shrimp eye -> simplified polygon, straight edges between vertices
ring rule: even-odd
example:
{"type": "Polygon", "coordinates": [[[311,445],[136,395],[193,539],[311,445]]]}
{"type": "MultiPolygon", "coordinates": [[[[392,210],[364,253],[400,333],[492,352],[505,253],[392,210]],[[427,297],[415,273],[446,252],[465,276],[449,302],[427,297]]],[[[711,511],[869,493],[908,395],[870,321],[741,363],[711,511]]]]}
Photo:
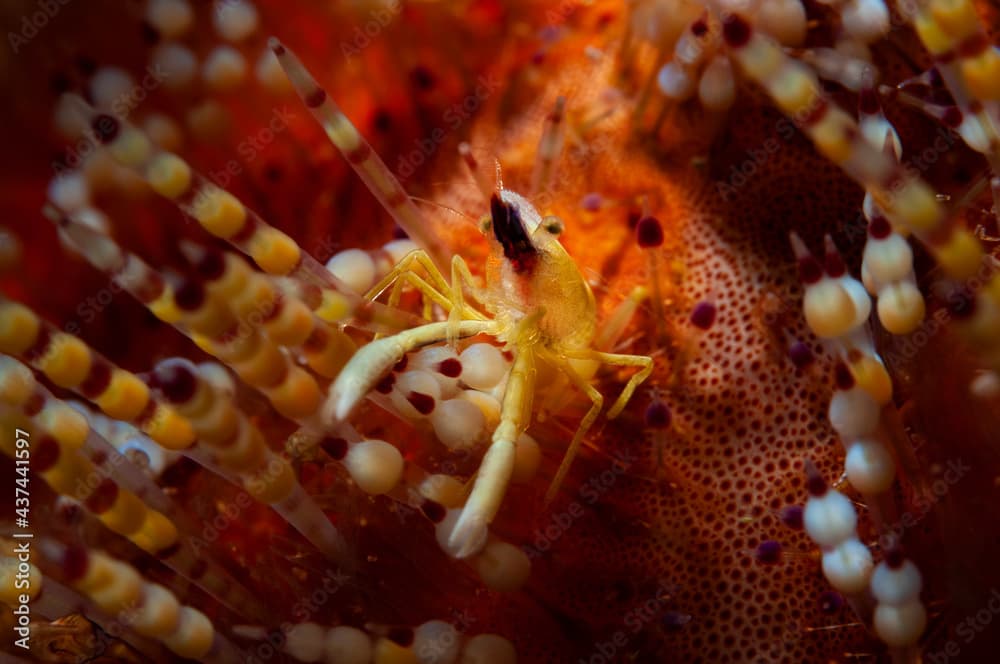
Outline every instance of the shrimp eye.
{"type": "Polygon", "coordinates": [[[552,235],[557,236],[563,232],[564,228],[563,222],[557,217],[551,216],[543,218],[542,223],[545,230],[552,235]]]}
{"type": "Polygon", "coordinates": [[[490,216],[486,215],[481,218],[479,222],[479,227],[480,231],[484,234],[490,234],[492,229],[492,221],[490,216]]]}

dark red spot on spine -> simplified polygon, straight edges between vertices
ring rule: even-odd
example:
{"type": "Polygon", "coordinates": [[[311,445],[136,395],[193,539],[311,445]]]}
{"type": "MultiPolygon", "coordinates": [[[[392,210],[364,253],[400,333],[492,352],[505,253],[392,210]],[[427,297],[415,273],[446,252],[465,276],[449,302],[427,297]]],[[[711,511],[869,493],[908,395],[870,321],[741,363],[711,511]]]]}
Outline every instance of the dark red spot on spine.
{"type": "Polygon", "coordinates": [[[869,222],[868,230],[869,234],[872,238],[880,240],[888,238],[892,231],[891,225],[885,217],[877,216],[869,222]]]}
{"type": "Polygon", "coordinates": [[[63,72],[59,71],[52,74],[49,82],[50,88],[55,94],[59,95],[68,91],[71,86],[71,79],[63,72]]]}
{"type": "Polygon", "coordinates": [[[262,317],[262,322],[265,323],[275,320],[281,313],[285,305],[284,295],[278,294],[276,298],[272,301],[271,305],[262,317]]]}
{"type": "Polygon", "coordinates": [[[841,390],[848,390],[854,387],[855,383],[855,379],[848,366],[842,362],[838,362],[835,367],[834,372],[834,379],[836,387],[841,390]]]}
{"type": "Polygon", "coordinates": [[[135,295],[142,303],[147,304],[153,302],[161,296],[165,288],[163,279],[158,273],[150,272],[143,276],[142,281],[135,288],[135,295]]]}
{"type": "Polygon", "coordinates": [[[38,333],[34,342],[24,353],[25,358],[31,362],[36,361],[43,357],[48,352],[51,341],[51,333],[46,325],[39,327],[38,333]]]}
{"type": "Polygon", "coordinates": [[[257,230],[258,226],[258,222],[254,215],[248,213],[248,215],[243,226],[235,235],[230,238],[230,242],[234,244],[240,244],[249,240],[257,230]]]}
{"type": "Polygon", "coordinates": [[[646,216],[640,219],[636,226],[636,237],[638,245],[642,248],[653,248],[661,246],[664,240],[664,235],[662,226],[656,217],[646,216]]]}
{"type": "Polygon", "coordinates": [[[820,121],[825,115],[829,108],[829,104],[826,99],[818,96],[806,113],[800,120],[800,125],[804,127],[809,127],[820,121]]]}
{"type": "Polygon", "coordinates": [[[806,460],[805,465],[805,470],[807,478],[806,483],[806,487],[808,492],[811,496],[818,497],[825,495],[828,490],[828,486],[814,464],[811,460],[806,460]]]}
{"type": "Polygon", "coordinates": [[[407,193],[400,188],[396,188],[392,193],[387,196],[386,201],[390,207],[398,207],[404,204],[408,199],[407,193]]]}
{"type": "Polygon", "coordinates": [[[328,333],[321,327],[315,327],[312,332],[303,345],[303,350],[308,353],[317,353],[323,350],[326,346],[329,340],[328,333]]]}
{"type": "Polygon", "coordinates": [[[148,22],[144,21],[140,24],[140,31],[143,42],[149,45],[154,45],[158,43],[160,39],[160,33],[151,25],[148,22]]]}
{"type": "Polygon", "coordinates": [[[199,276],[207,281],[213,281],[222,277],[225,271],[225,260],[220,252],[212,250],[207,250],[197,262],[195,268],[199,276]]]}
{"type": "Polygon", "coordinates": [[[375,385],[374,390],[382,394],[390,394],[396,379],[394,374],[390,373],[385,376],[375,385]]]}
{"type": "Polygon", "coordinates": [[[200,283],[189,280],[183,283],[175,292],[174,297],[175,303],[182,311],[196,311],[205,301],[205,293],[204,289],[200,283]]]}
{"type": "Polygon", "coordinates": [[[460,376],[462,371],[462,365],[459,359],[453,358],[449,358],[439,363],[437,370],[442,375],[452,378],[456,378],[460,376]]]}
{"type": "Polygon", "coordinates": [[[372,120],[373,127],[380,133],[387,133],[392,130],[393,121],[391,113],[387,109],[381,108],[374,112],[372,120]]]}
{"type": "Polygon", "coordinates": [[[436,85],[436,80],[433,73],[426,66],[420,65],[410,71],[410,81],[417,89],[425,92],[430,90],[436,85]]]}
{"type": "Polygon", "coordinates": [[[439,523],[446,517],[446,509],[439,503],[428,499],[423,502],[421,509],[425,516],[433,523],[439,523]]]}
{"type": "Polygon", "coordinates": [[[356,165],[364,162],[370,158],[372,150],[370,146],[366,143],[360,143],[357,147],[346,154],[346,157],[349,162],[356,165]]]}
{"type": "Polygon", "coordinates": [[[317,87],[304,96],[304,101],[308,108],[317,108],[322,105],[326,98],[326,93],[324,89],[317,87]]]}
{"type": "Polygon", "coordinates": [[[414,632],[412,628],[406,627],[393,627],[388,630],[387,637],[388,639],[405,648],[409,647],[414,642],[414,632]]]}
{"type": "Polygon", "coordinates": [[[898,569],[902,567],[905,562],[905,556],[900,546],[894,544],[885,550],[885,564],[892,569],[898,569]]]}
{"type": "Polygon", "coordinates": [[[84,76],[88,77],[94,74],[97,67],[97,63],[92,57],[85,55],[78,55],[75,59],[74,63],[80,73],[84,76]]]}
{"type": "Polygon", "coordinates": [[[98,140],[103,144],[107,144],[115,140],[119,134],[121,129],[120,122],[113,116],[106,114],[99,114],[91,121],[91,126],[98,140]]]}
{"type": "Polygon", "coordinates": [[[326,437],[320,444],[321,449],[335,460],[342,460],[346,456],[348,449],[348,444],[345,439],[337,437],[326,437]]]}
{"type": "Polygon", "coordinates": [[[984,32],[976,32],[961,43],[957,50],[958,55],[963,58],[972,58],[978,56],[990,47],[990,41],[984,32]]]}
{"type": "Polygon", "coordinates": [[[740,48],[746,45],[750,40],[752,33],[752,29],[748,22],[740,16],[736,14],[730,14],[723,19],[723,37],[727,44],[732,48],[740,48]]]}
{"type": "Polygon", "coordinates": [[[836,278],[843,276],[846,272],[846,266],[840,253],[830,243],[824,258],[824,269],[827,275],[831,277],[836,278]]]}
{"type": "Polygon", "coordinates": [[[109,478],[105,478],[86,499],[85,504],[92,513],[99,515],[104,513],[110,510],[118,496],[119,488],[117,484],[109,478]]]}
{"type": "Polygon", "coordinates": [[[947,127],[954,128],[958,128],[962,123],[963,119],[963,115],[960,109],[956,106],[948,106],[941,115],[941,120],[947,127]]]}
{"type": "Polygon", "coordinates": [[[187,367],[178,363],[172,363],[166,366],[158,368],[156,372],[157,387],[167,401],[176,404],[186,403],[194,396],[198,382],[192,371],[187,367]]]}
{"type": "Polygon", "coordinates": [[[48,471],[55,466],[58,461],[60,454],[60,448],[57,441],[50,436],[44,435],[39,439],[32,452],[31,461],[32,470],[39,473],[48,471]]]}
{"type": "Polygon", "coordinates": [[[944,65],[951,63],[955,59],[956,55],[955,50],[948,50],[936,56],[936,61],[944,65]]]}
{"type": "Polygon", "coordinates": [[[135,420],[133,423],[140,427],[149,421],[155,413],[157,409],[157,401],[154,399],[149,399],[143,410],[135,420]]]}
{"type": "Polygon", "coordinates": [[[428,415],[435,409],[435,400],[433,396],[427,394],[414,391],[411,391],[406,400],[422,415],[428,415]]]}
{"type": "Polygon", "coordinates": [[[95,358],[92,362],[88,374],[79,388],[82,395],[88,398],[92,398],[104,392],[110,383],[112,373],[111,366],[103,360],[95,358]]]}
{"type": "Polygon", "coordinates": [[[23,407],[24,414],[30,417],[37,415],[43,409],[46,399],[46,397],[41,392],[36,391],[28,398],[23,407]]]}
{"type": "Polygon", "coordinates": [[[672,419],[672,415],[669,407],[663,401],[655,400],[648,405],[644,415],[644,420],[646,427],[654,429],[664,429],[670,426],[672,419]]]}

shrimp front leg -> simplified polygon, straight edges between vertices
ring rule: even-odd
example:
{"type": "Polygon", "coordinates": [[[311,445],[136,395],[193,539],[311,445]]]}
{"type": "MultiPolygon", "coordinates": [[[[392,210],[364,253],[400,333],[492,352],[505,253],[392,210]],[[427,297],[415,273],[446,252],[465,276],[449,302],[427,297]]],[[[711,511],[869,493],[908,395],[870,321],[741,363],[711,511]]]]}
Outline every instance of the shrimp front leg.
{"type": "Polygon", "coordinates": [[[563,355],[568,359],[595,361],[609,366],[638,367],[639,371],[632,375],[616,401],[609,410],[607,415],[608,419],[614,419],[621,413],[631,398],[634,392],[648,377],[653,369],[653,360],[648,356],[610,353],[589,349],[577,349],[575,350],[564,350],[563,355]]]}
{"type": "Polygon", "coordinates": [[[528,344],[515,350],[515,357],[501,407],[501,418],[492,438],[492,442],[482,461],[469,497],[449,538],[449,547],[457,558],[466,558],[475,554],[485,545],[488,534],[487,528],[497,513],[504,497],[513,471],[516,451],[516,441],[528,424],[530,408],[525,405],[531,400],[535,383],[534,348],[528,344]]]}
{"type": "Polygon", "coordinates": [[[584,392],[591,401],[591,407],[579,425],[545,496],[546,505],[550,503],[554,498],[564,480],[586,434],[599,414],[603,404],[603,396],[565,359],[553,353],[549,353],[545,357],[561,370],[577,388],[584,392]]]}
{"type": "Polygon", "coordinates": [[[429,316],[429,304],[436,304],[451,313],[450,319],[458,320],[484,320],[484,316],[473,308],[465,305],[457,275],[467,275],[471,284],[471,276],[466,265],[459,255],[452,258],[452,285],[450,286],[426,252],[418,249],[404,256],[387,275],[371,288],[364,296],[370,300],[376,300],[387,288],[392,287],[388,302],[389,306],[394,307],[398,306],[404,284],[418,289],[424,299],[425,318],[429,316]],[[422,268],[427,277],[426,281],[418,273],[418,268],[422,268]],[[461,264],[457,269],[456,263],[461,264]]]}
{"type": "Polygon", "coordinates": [[[331,386],[324,411],[329,419],[335,422],[344,422],[379,381],[407,353],[417,348],[444,341],[452,331],[462,338],[482,333],[491,333],[494,329],[493,321],[461,321],[456,331],[446,322],[431,323],[401,332],[395,335],[373,341],[364,346],[353,355],[331,386]]]}
{"type": "Polygon", "coordinates": [[[458,338],[458,329],[462,319],[481,319],[485,318],[477,311],[466,305],[463,292],[463,282],[475,299],[480,302],[485,302],[485,297],[479,288],[465,261],[461,256],[456,254],[452,259],[451,266],[451,287],[450,291],[451,307],[448,320],[449,324],[448,342],[453,348],[458,338]]]}

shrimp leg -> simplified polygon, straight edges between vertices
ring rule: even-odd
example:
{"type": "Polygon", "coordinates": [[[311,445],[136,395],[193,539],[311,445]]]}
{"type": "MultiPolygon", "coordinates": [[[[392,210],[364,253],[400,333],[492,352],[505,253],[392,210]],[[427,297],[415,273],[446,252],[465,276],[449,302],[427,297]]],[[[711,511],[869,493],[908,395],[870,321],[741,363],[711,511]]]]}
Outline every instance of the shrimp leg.
{"type": "Polygon", "coordinates": [[[494,432],[490,446],[483,458],[470,495],[449,538],[449,547],[458,558],[466,558],[475,554],[485,545],[488,534],[487,527],[499,510],[513,471],[517,439],[527,426],[530,409],[524,406],[532,397],[535,379],[535,348],[525,343],[517,347],[501,408],[501,419],[494,432]]]}

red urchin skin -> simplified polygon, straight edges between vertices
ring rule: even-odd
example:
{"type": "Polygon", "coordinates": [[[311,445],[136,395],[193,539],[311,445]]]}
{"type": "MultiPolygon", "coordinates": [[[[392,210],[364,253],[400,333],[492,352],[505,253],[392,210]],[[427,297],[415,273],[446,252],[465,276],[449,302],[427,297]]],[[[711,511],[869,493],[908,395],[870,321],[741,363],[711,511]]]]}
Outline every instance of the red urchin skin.
{"type": "MultiPolygon", "coordinates": [[[[601,150],[576,160],[569,144],[554,184],[536,202],[565,221],[564,244],[586,273],[600,274],[598,298],[603,317],[636,285],[647,281],[646,255],[636,246],[625,208],[612,207],[586,222],[578,207],[583,196],[598,188],[605,200],[633,201],[645,195],[663,225],[668,339],[655,343],[648,315],[639,316],[628,351],[655,355],[657,368],[647,385],[661,390],[673,416],[661,467],[641,417],[648,399],[642,391],[620,419],[595,430],[554,504],[545,509],[539,500],[584,405],[577,401],[553,422],[531,430],[546,451],[543,471],[532,486],[511,490],[494,531],[531,552],[534,568],[527,589],[509,596],[481,593],[478,581],[440,553],[423,516],[347,495],[342,475],[311,472],[308,487],[367,560],[357,586],[337,587],[333,601],[304,616],[298,601],[327,579],[328,566],[265,507],[251,504],[213,526],[221,505],[242,505],[237,490],[183,464],[165,478],[187,511],[208,524],[199,535],[231,563],[238,576],[288,618],[325,622],[415,624],[435,618],[464,622],[470,633],[493,631],[511,637],[524,662],[588,660],[623,632],[626,642],[603,661],[838,662],[850,652],[883,655],[885,649],[857,627],[812,630],[856,620],[845,606],[832,616],[823,611],[824,582],[810,540],[781,523],[780,509],[806,500],[802,460],[812,458],[831,482],[841,474],[842,451],[826,421],[831,359],[800,319],[801,292],[786,235],[794,228],[815,251],[831,231],[854,275],[865,232],[858,220],[862,193],[751,91],[716,132],[687,108],[657,138],[632,131],[621,112],[588,138],[601,150]],[[775,540],[787,551],[811,552],[766,566],[753,558],[758,543],[775,540]],[[785,331],[812,347],[817,362],[798,371],[788,358],[785,331]],[[690,310],[703,299],[714,303],[718,315],[707,331],[691,327],[690,310]]],[[[482,164],[500,158],[506,188],[526,191],[544,118],[561,93],[583,108],[596,97],[596,65],[582,56],[582,44],[600,40],[598,10],[564,16],[566,33],[533,66],[524,64],[537,49],[532,39],[500,38],[517,19],[544,26],[544,13],[481,1],[468,8],[475,18],[464,28],[451,16],[407,8],[412,35],[392,27],[348,65],[336,56],[354,17],[316,16],[317,9],[261,6],[263,15],[301,55],[394,171],[453,103],[474,92],[476,76],[486,72],[505,84],[439,145],[427,164],[403,181],[408,190],[476,217],[486,206],[454,155],[458,140],[468,138],[482,164]],[[411,86],[413,69],[432,67],[432,85],[411,86]],[[384,108],[392,110],[390,131],[375,131],[384,108]],[[461,71],[448,63],[455,50],[467,58],[461,71]],[[453,31],[454,41],[434,37],[443,24],[453,31]],[[398,67],[396,45],[411,67],[398,67]]],[[[948,326],[914,356],[900,339],[879,339],[897,383],[894,443],[904,469],[898,502],[902,512],[919,510],[916,499],[956,458],[974,467],[905,532],[904,545],[926,578],[925,601],[944,601],[944,615],[933,609],[927,652],[941,649],[963,619],[986,605],[988,589],[1000,586],[993,557],[1000,546],[994,504],[998,418],[964,396],[972,367],[948,326]]],[[[106,287],[107,280],[58,248],[50,227],[36,222],[43,180],[23,186],[26,172],[43,179],[50,173],[44,119],[10,142],[23,161],[3,163],[5,200],[27,250],[24,273],[3,278],[3,292],[30,302],[56,323],[78,322],[83,337],[128,367],[146,371],[159,357],[178,352],[202,360],[190,344],[151,320],[140,306],[121,294],[91,318],[77,309],[80,296],[106,287]],[[53,291],[44,280],[55,256],[74,288],[53,291]]],[[[232,182],[232,190],[322,261],[336,250],[391,238],[391,224],[295,101],[286,99],[293,116],[287,136],[271,143],[232,182]]],[[[108,200],[112,210],[126,210],[136,221],[116,226],[116,237],[155,265],[184,268],[174,246],[181,234],[205,239],[165,205],[147,197],[138,202],[108,200]]],[[[233,133],[218,145],[194,144],[184,154],[204,172],[217,172],[270,112],[235,97],[225,102],[236,114],[233,133]]],[[[5,111],[8,129],[48,108],[50,98],[28,74],[37,63],[15,70],[18,105],[5,111]]],[[[944,193],[960,192],[977,162],[956,146],[925,174],[944,193]]],[[[442,463],[410,430],[390,423],[365,432],[401,445],[407,458],[431,465],[442,463]]],[[[476,267],[485,251],[472,224],[461,225],[435,214],[441,232],[476,267]]],[[[899,109],[887,108],[908,149],[921,150],[934,126],[899,109]]],[[[139,34],[92,52],[102,62],[143,61],[139,34]]],[[[78,30],[113,31],[103,10],[68,6],[64,18],[78,30]]],[[[276,448],[292,429],[259,406],[260,423],[276,448]]],[[[987,631],[962,650],[960,661],[976,661],[998,638],[987,631]]],[[[605,395],[614,395],[622,382],[615,375],[600,381],[605,395]]],[[[897,81],[906,67],[891,58],[886,77],[897,81]]],[[[872,525],[862,520],[863,540],[875,540],[872,525]]],[[[468,458],[455,471],[471,474],[476,464],[468,458]]],[[[166,108],[182,103],[153,95],[166,108]]],[[[212,602],[194,594],[214,616],[212,602]]]]}

